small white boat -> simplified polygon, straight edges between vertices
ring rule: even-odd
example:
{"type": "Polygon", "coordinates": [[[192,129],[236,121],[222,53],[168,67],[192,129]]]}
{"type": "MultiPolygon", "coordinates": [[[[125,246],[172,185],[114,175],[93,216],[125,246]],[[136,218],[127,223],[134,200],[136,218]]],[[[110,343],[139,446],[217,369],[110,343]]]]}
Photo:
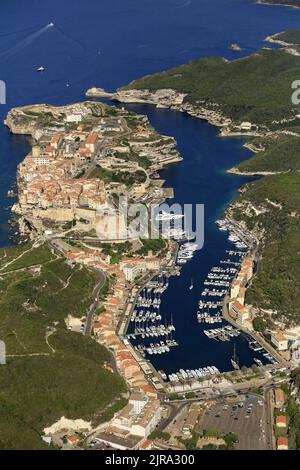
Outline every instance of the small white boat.
{"type": "Polygon", "coordinates": [[[37,69],[38,72],[42,72],[46,70],[45,69],[43,66],[41,66],[38,68],[37,69]]]}
{"type": "Polygon", "coordinates": [[[256,358],[254,358],[254,362],[259,366],[263,366],[263,365],[262,361],[256,358]]]}

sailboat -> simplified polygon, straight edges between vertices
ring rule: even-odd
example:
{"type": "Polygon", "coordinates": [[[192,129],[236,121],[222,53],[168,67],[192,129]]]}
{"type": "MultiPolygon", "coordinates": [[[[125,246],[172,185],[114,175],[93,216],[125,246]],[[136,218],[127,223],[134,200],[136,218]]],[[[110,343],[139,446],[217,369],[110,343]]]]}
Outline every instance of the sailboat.
{"type": "Polygon", "coordinates": [[[191,283],[189,287],[189,290],[192,290],[194,286],[193,283],[193,279],[191,279],[191,283]]]}
{"type": "Polygon", "coordinates": [[[234,344],[234,346],[233,355],[231,359],[231,363],[235,370],[236,368],[236,370],[240,369],[238,358],[236,354],[236,348],[234,344]]]}

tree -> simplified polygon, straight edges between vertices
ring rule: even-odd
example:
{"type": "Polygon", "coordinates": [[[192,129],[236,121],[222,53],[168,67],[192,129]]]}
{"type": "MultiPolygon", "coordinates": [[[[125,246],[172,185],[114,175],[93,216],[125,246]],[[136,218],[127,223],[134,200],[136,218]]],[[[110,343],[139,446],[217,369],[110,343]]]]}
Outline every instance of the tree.
{"type": "Polygon", "coordinates": [[[224,436],[224,440],[226,443],[228,447],[232,447],[237,441],[238,443],[238,437],[235,433],[231,432],[229,432],[224,436]]]}
{"type": "Polygon", "coordinates": [[[149,436],[149,438],[152,440],[157,439],[161,439],[167,441],[169,440],[171,436],[170,433],[162,431],[163,430],[155,429],[149,436]]]}
{"type": "Polygon", "coordinates": [[[185,395],[186,399],[191,399],[195,398],[195,393],[193,392],[187,392],[185,395]]]}
{"type": "Polygon", "coordinates": [[[253,326],[254,330],[259,332],[264,333],[267,327],[267,323],[266,320],[261,317],[255,317],[253,321],[253,326]]]}

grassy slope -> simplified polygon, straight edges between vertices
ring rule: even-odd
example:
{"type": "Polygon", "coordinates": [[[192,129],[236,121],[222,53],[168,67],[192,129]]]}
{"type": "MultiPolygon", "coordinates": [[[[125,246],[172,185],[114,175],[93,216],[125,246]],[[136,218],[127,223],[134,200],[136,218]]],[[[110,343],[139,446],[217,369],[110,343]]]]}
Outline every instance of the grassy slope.
{"type": "Polygon", "coordinates": [[[267,123],[295,114],[291,101],[291,83],[300,77],[300,59],[281,50],[263,50],[248,57],[226,63],[222,58],[206,58],[194,61],[189,64],[176,67],[165,72],[142,78],[131,83],[127,88],[147,89],[154,90],[161,88],[172,88],[188,94],[187,100],[194,102],[201,99],[209,103],[214,102],[219,104],[225,114],[237,121],[251,121],[257,123],[267,123]]]}
{"type": "MultiPolygon", "coordinates": [[[[67,330],[63,319],[69,314],[79,317],[84,315],[89,304],[93,287],[95,283],[95,275],[87,270],[77,267],[72,270],[63,260],[54,258],[47,247],[43,246],[26,255],[15,263],[14,267],[20,269],[23,265],[30,266],[30,255],[35,266],[38,259],[42,262],[40,274],[33,274],[31,267],[21,271],[12,271],[5,275],[0,271],[0,337],[5,341],[7,349],[7,365],[1,366],[0,385],[0,448],[41,448],[45,447],[40,438],[40,433],[44,427],[52,424],[63,415],[69,418],[81,418],[98,422],[105,417],[101,415],[109,405],[119,398],[125,387],[123,380],[103,367],[103,362],[111,362],[111,356],[107,350],[92,340],[67,330]],[[55,332],[48,338],[48,342],[55,351],[54,353],[46,343],[45,337],[47,326],[54,327],[54,322],[58,322],[55,326],[55,332]],[[68,279],[70,285],[61,291],[68,279]],[[14,354],[26,356],[12,357],[8,356],[14,354]],[[46,354],[31,356],[27,354],[46,354]]],[[[14,249],[9,249],[9,255],[12,260],[14,249]]],[[[3,268],[3,258],[0,257],[0,269],[3,268]]],[[[124,402],[117,402],[117,406],[122,406],[124,402]]],[[[15,248],[19,253],[23,248],[15,248]]]]}

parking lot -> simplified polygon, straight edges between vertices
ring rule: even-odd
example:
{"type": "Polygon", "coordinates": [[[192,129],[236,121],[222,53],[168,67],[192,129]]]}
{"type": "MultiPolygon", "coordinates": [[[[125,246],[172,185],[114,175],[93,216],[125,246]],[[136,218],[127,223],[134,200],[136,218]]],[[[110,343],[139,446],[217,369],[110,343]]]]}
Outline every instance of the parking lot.
{"type": "Polygon", "coordinates": [[[232,432],[236,434],[239,440],[235,448],[241,450],[264,450],[271,449],[271,444],[267,430],[266,415],[266,406],[263,397],[250,396],[244,397],[230,403],[219,403],[212,406],[205,414],[204,419],[200,427],[201,430],[208,429],[218,430],[225,433],[232,432]]]}

